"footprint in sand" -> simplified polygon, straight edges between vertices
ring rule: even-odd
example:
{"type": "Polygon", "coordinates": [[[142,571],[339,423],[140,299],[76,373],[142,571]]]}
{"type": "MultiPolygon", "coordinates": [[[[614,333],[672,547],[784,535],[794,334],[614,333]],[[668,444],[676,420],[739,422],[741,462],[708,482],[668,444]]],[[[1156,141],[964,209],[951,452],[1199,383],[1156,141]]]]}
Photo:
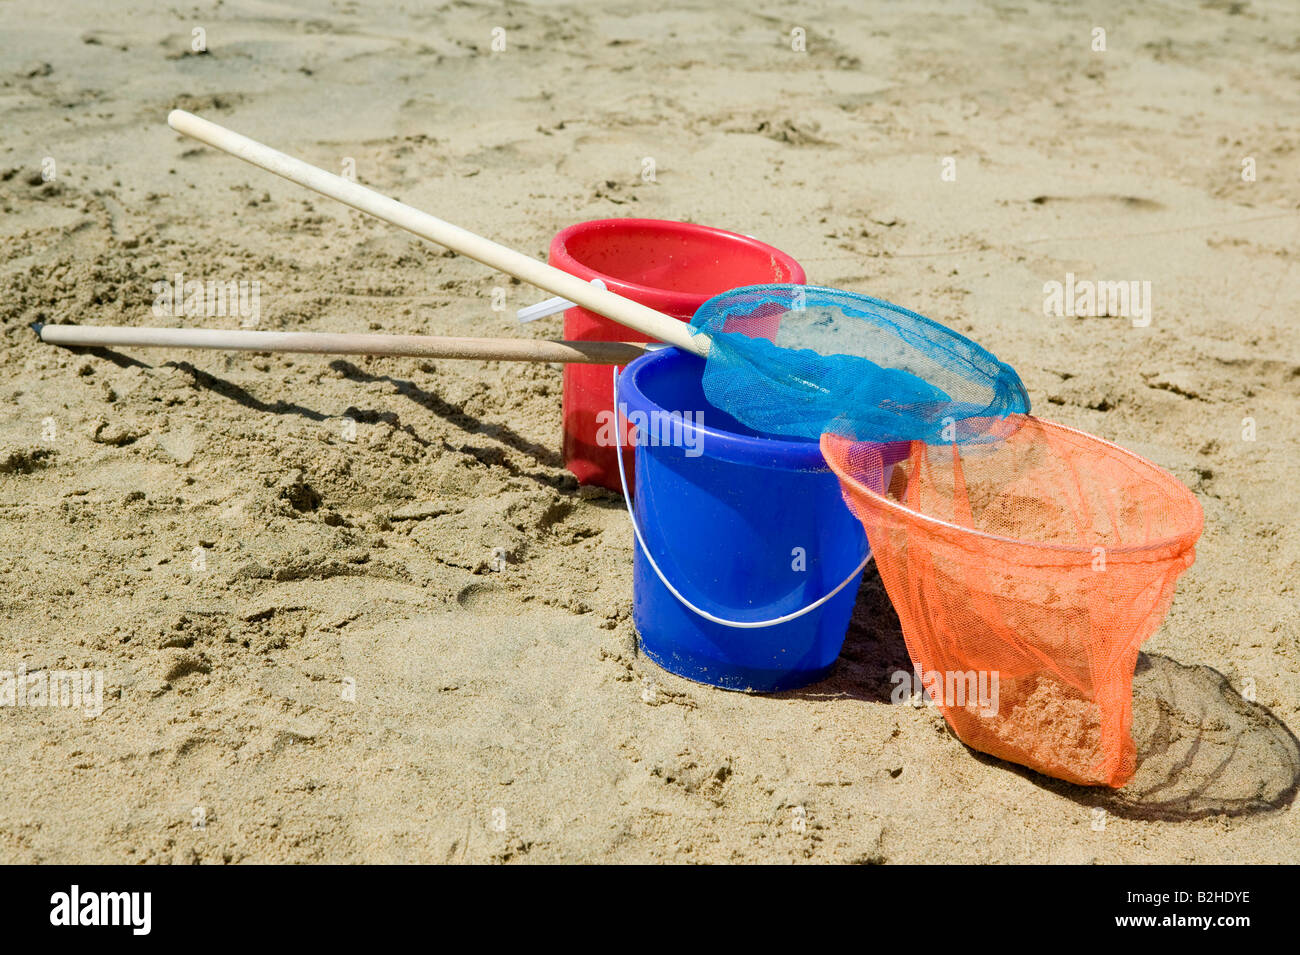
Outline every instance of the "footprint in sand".
{"type": "Polygon", "coordinates": [[[523,602],[517,589],[494,581],[473,582],[462,588],[456,595],[457,604],[464,610],[476,614],[502,614],[519,612],[523,602]]]}

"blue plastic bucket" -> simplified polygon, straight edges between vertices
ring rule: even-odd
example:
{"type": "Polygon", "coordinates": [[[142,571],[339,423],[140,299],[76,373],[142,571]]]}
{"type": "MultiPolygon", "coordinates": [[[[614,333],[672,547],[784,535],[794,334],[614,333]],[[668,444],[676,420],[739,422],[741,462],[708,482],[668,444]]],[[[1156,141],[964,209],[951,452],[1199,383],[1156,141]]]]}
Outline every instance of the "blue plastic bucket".
{"type": "Polygon", "coordinates": [[[634,565],[634,621],[644,653],[662,668],[692,680],[734,690],[777,691],[809,684],[827,676],[841,649],[869,551],[863,527],[844,504],[838,480],[825,463],[816,441],[775,437],[753,431],[706,402],[702,389],[703,360],[674,348],[665,348],[632,361],[617,383],[618,412],[634,427],[636,496],[631,509],[637,538],[634,565]],[[800,616],[762,627],[812,606],[800,616]]]}

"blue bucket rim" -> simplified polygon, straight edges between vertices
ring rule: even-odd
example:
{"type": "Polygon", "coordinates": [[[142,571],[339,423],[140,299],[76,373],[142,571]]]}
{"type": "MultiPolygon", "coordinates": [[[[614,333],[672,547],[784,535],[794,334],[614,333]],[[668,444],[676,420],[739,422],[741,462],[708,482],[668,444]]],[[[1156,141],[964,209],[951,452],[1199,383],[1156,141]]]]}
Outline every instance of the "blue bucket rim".
{"type": "MultiPolygon", "coordinates": [[[[762,467],[780,467],[788,470],[826,472],[832,471],[821,453],[820,441],[815,439],[743,435],[683,420],[682,428],[704,439],[701,445],[705,457],[762,467]]],[[[663,363],[677,360],[698,362],[702,374],[705,360],[676,347],[668,347],[652,351],[633,360],[620,376],[616,404],[627,406],[629,410],[666,412],[704,409],[666,408],[651,400],[641,388],[640,378],[663,363]]],[[[727,413],[706,402],[707,406],[722,414],[727,413]]]]}

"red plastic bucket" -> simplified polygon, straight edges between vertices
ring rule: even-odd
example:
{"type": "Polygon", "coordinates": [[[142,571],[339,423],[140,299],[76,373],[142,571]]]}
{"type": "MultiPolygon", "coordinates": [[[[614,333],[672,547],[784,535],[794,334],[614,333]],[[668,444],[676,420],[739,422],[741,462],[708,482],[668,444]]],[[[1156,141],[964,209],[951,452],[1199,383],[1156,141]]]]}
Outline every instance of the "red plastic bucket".
{"type": "MultiPolygon", "coordinates": [[[[612,291],[686,322],[701,305],[713,296],[736,287],[769,283],[805,283],[804,269],[789,255],[756,239],[723,230],[677,221],[622,218],[589,221],[572,225],[554,236],[548,257],[551,265],[589,281],[598,278],[612,291]]],[[[610,366],[567,364],[563,374],[563,453],[565,465],[583,483],[619,489],[614,398],[610,366]]],[[[575,307],[565,312],[565,339],[605,341],[648,341],[652,340],[587,310],[575,307]]],[[[633,466],[630,446],[626,466],[630,472],[633,466]]]]}

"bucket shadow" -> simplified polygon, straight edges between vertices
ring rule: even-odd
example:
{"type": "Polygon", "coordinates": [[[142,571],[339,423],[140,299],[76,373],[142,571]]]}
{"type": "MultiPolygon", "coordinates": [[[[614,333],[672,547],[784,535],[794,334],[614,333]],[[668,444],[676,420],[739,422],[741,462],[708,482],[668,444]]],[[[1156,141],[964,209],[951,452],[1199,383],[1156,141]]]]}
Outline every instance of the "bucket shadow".
{"type": "Polygon", "coordinates": [[[864,571],[856,603],[840,655],[830,676],[816,684],[774,695],[784,697],[818,700],[841,699],[890,704],[894,686],[890,678],[897,670],[911,674],[913,669],[902,634],[900,623],[873,562],[864,571]]]}

